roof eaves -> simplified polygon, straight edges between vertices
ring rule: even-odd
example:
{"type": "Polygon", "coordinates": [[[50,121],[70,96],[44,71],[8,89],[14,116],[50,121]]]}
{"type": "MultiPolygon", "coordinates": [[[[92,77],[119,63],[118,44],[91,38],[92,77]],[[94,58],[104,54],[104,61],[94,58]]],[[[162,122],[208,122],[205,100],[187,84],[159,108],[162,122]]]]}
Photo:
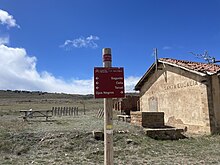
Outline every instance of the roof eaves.
{"type": "Polygon", "coordinates": [[[155,65],[157,64],[153,63],[150,67],[145,73],[135,86],[134,90],[136,90],[136,91],[140,90],[141,87],[143,82],[145,82],[145,80],[148,76],[152,70],[154,67],[155,69],[155,65]]]}
{"type": "Polygon", "coordinates": [[[212,75],[217,74],[217,72],[213,73],[211,72],[207,72],[208,75],[212,75]]]}
{"type": "MultiPolygon", "coordinates": [[[[161,60],[159,60],[159,62],[173,66],[186,70],[193,73],[197,74],[201,76],[206,76],[206,74],[204,73],[199,72],[194,70],[189,69],[182,66],[179,66],[179,65],[168,62],[161,60]]],[[[207,72],[207,74],[210,74],[210,75],[214,73],[207,72]]]]}

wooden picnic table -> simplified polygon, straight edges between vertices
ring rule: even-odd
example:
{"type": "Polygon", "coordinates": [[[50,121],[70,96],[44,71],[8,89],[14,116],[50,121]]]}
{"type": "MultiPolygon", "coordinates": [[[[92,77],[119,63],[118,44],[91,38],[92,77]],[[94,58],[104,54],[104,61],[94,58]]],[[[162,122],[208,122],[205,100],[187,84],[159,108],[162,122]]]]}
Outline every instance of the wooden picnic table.
{"type": "Polygon", "coordinates": [[[28,120],[26,119],[31,118],[44,117],[46,118],[46,122],[50,116],[51,118],[52,116],[52,110],[20,110],[21,115],[23,116],[21,116],[24,120],[28,120]]]}
{"type": "Polygon", "coordinates": [[[121,119],[124,121],[128,122],[130,120],[130,116],[128,115],[117,115],[119,121],[121,119]]]}

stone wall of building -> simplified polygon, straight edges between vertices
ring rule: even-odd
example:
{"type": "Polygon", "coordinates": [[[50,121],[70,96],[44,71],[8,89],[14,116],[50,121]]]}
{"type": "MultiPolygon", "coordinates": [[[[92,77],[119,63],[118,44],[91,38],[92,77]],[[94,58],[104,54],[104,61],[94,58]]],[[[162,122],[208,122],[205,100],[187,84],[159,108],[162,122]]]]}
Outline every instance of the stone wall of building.
{"type": "Polygon", "coordinates": [[[131,96],[127,95],[125,98],[121,98],[113,99],[113,110],[115,110],[119,111],[124,114],[129,115],[130,115],[130,111],[137,111],[138,109],[138,104],[139,96],[131,96]]]}
{"type": "Polygon", "coordinates": [[[205,77],[176,67],[172,67],[168,65],[163,65],[161,64],[157,67],[159,68],[155,73],[151,75],[147,81],[143,86],[140,91],[140,107],[141,111],[152,112],[164,112],[165,122],[167,125],[174,126],[181,128],[187,127],[187,131],[193,133],[207,133],[207,134],[211,133],[210,124],[210,112],[209,114],[211,99],[213,98],[208,98],[208,94],[210,94],[210,89],[206,86],[210,87],[209,77],[205,77]]]}
{"type": "Polygon", "coordinates": [[[213,118],[212,116],[213,124],[213,128],[215,128],[211,131],[214,132],[220,132],[220,77],[216,76],[218,75],[213,75],[212,78],[212,89],[210,90],[212,90],[211,94],[212,92],[213,108],[213,118]]]}

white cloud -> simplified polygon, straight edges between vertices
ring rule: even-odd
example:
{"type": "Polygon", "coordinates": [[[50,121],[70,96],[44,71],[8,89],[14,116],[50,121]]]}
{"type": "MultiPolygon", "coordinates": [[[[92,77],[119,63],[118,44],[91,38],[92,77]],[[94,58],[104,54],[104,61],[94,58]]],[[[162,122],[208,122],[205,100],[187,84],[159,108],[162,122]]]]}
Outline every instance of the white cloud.
{"type": "Polygon", "coordinates": [[[88,80],[82,80],[74,79],[69,82],[63,80],[55,77],[50,73],[46,71],[39,73],[36,69],[37,60],[34,56],[32,57],[28,56],[26,51],[22,48],[14,48],[8,47],[4,45],[0,45],[0,89],[7,89],[16,90],[14,89],[23,90],[35,90],[51,92],[55,92],[74,93],[83,94],[92,93],[93,89],[92,82],[93,82],[92,78],[88,80]]]}
{"type": "Polygon", "coordinates": [[[20,26],[16,24],[16,21],[11,14],[10,16],[9,13],[5,11],[0,9],[0,23],[4,25],[7,25],[8,29],[10,27],[16,27],[20,28],[20,26]]]}
{"type": "Polygon", "coordinates": [[[125,91],[128,92],[134,92],[134,88],[137,83],[140,79],[140,77],[137,77],[132,76],[125,78],[125,91]]]}
{"type": "Polygon", "coordinates": [[[91,35],[90,36],[85,38],[86,37],[81,37],[76,39],[70,40],[66,40],[63,45],[59,46],[62,47],[68,50],[68,49],[75,48],[97,48],[98,46],[96,42],[95,41],[99,40],[99,37],[91,35]]]}
{"type": "MultiPolygon", "coordinates": [[[[36,68],[37,62],[37,58],[33,56],[29,56],[24,48],[15,48],[6,46],[9,42],[9,36],[4,37],[0,37],[0,89],[21,90],[35,90],[51,92],[78,93],[76,94],[93,94],[93,88],[94,90],[93,82],[93,78],[85,80],[75,79],[70,80],[72,81],[65,81],[61,79],[55,77],[50,73],[46,71],[39,73],[36,68]]],[[[66,40],[64,44],[60,47],[64,47],[66,49],[74,47],[77,48],[96,48],[99,46],[94,42],[100,39],[99,37],[91,35],[86,38],[82,37],[72,40],[66,40]]],[[[5,11],[0,9],[0,24],[7,25],[7,27],[20,27],[16,23],[15,19],[5,11]]],[[[136,83],[139,79],[139,77],[129,77],[125,79],[125,88],[127,92],[132,92],[134,87],[136,83]]]]}
{"type": "Polygon", "coordinates": [[[165,46],[161,48],[164,50],[168,50],[179,49],[183,49],[184,47],[185,46],[178,45],[175,45],[171,46],[165,46]]]}
{"type": "MultiPolygon", "coordinates": [[[[21,48],[14,48],[3,45],[0,45],[0,89],[21,90],[29,90],[34,91],[34,90],[50,92],[61,92],[65,93],[86,94],[93,94],[93,88],[94,90],[93,82],[93,78],[87,79],[88,80],[73,79],[69,81],[65,81],[54,76],[46,71],[39,73],[36,68],[37,62],[37,58],[33,56],[32,57],[28,55],[25,49],[21,48]]],[[[127,92],[133,92],[134,87],[140,77],[129,77],[125,79],[125,88],[127,92]]]]}
{"type": "Polygon", "coordinates": [[[171,50],[173,48],[170,46],[165,46],[161,49],[166,50],[171,50]]]}
{"type": "Polygon", "coordinates": [[[9,44],[9,36],[5,37],[0,37],[0,45],[4,44],[5,45],[9,44]]]}

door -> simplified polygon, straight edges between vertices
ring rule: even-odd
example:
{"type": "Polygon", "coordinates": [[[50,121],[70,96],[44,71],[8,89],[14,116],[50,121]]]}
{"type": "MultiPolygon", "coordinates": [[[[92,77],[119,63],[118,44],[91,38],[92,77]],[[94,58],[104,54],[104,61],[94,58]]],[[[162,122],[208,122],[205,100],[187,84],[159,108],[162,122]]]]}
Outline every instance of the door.
{"type": "Polygon", "coordinates": [[[158,112],[158,99],[155,97],[150,97],[148,100],[149,107],[149,111],[152,112],[158,112]]]}

